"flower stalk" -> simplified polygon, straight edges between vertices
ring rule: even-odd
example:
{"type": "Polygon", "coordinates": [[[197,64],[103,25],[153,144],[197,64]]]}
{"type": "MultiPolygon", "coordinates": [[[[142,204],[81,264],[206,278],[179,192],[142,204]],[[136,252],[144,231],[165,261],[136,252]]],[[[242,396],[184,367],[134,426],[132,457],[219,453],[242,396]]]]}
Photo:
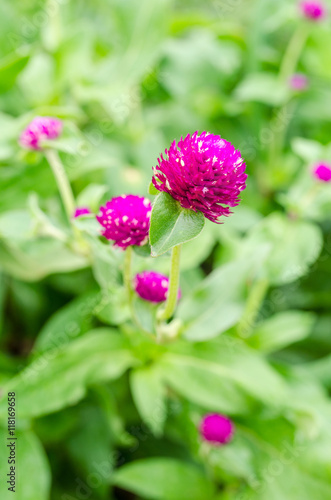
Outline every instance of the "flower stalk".
{"type": "Polygon", "coordinates": [[[139,320],[135,311],[133,301],[134,297],[134,293],[132,285],[132,264],[133,250],[132,246],[128,246],[125,251],[124,261],[123,268],[123,275],[124,285],[126,290],[128,303],[131,315],[132,320],[137,327],[143,332],[152,338],[152,336],[150,332],[146,330],[139,320]]]}
{"type": "Polygon", "coordinates": [[[168,294],[167,300],[164,309],[159,310],[158,319],[161,320],[166,320],[170,319],[173,315],[175,311],[178,299],[179,282],[180,268],[180,263],[181,245],[177,245],[172,249],[171,265],[169,285],[168,294]]]}
{"type": "Polygon", "coordinates": [[[128,300],[130,305],[130,310],[131,308],[133,292],[131,281],[132,256],[132,246],[128,246],[126,250],[125,251],[124,262],[123,271],[123,275],[124,283],[127,293],[128,300]]]}
{"type": "Polygon", "coordinates": [[[53,172],[60,194],[69,222],[70,223],[75,211],[75,201],[71,187],[67,176],[57,151],[50,149],[45,149],[44,152],[47,160],[53,172]]]}
{"type": "Polygon", "coordinates": [[[294,33],[288,45],[284,56],[281,65],[279,74],[280,80],[285,81],[292,75],[295,73],[301,54],[306,42],[309,32],[309,26],[306,24],[300,24],[294,33]]]}
{"type": "Polygon", "coordinates": [[[258,314],[267,292],[269,287],[269,282],[266,278],[261,278],[254,282],[251,288],[243,315],[238,325],[237,329],[239,336],[246,338],[250,336],[251,333],[254,328],[258,314]]]}

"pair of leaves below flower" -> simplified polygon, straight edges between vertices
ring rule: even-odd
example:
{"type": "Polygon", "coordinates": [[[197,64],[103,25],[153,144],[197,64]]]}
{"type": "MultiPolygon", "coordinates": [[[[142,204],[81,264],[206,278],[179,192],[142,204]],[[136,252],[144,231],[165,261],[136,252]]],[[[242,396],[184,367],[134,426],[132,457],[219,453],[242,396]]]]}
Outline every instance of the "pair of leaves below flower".
{"type": "Polygon", "coordinates": [[[173,199],[168,193],[160,193],[155,200],[152,211],[150,230],[150,239],[152,254],[153,257],[163,254],[173,247],[193,239],[200,234],[204,226],[204,215],[200,212],[194,212],[193,210],[183,209],[178,202],[173,199]]]}

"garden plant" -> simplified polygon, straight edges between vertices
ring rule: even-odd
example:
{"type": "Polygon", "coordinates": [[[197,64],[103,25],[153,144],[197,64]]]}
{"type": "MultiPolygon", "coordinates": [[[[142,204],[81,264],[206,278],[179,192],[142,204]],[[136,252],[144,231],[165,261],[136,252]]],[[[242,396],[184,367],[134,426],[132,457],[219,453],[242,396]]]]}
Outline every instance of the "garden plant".
{"type": "Polygon", "coordinates": [[[56,0],[20,2],[13,0],[2,5],[0,59],[0,500],[331,500],[331,4],[325,1],[269,0],[85,0],[56,0]]]}

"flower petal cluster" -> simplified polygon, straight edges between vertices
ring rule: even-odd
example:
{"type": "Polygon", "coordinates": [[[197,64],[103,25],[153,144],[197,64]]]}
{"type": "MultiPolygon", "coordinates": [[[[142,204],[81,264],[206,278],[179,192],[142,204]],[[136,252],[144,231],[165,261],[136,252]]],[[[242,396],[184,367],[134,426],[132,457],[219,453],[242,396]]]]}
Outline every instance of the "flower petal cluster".
{"type": "Polygon", "coordinates": [[[314,166],[313,170],[313,174],[316,179],[323,182],[331,182],[331,164],[325,163],[321,163],[314,166]]]}
{"type": "Polygon", "coordinates": [[[81,216],[91,214],[91,212],[89,208],[87,207],[77,207],[74,214],[74,218],[80,217],[81,216]]]}
{"type": "Polygon", "coordinates": [[[217,223],[220,216],[227,216],[231,214],[230,207],[238,206],[240,192],[246,187],[245,183],[247,176],[245,172],[246,166],[239,151],[235,149],[233,145],[219,136],[204,132],[200,135],[196,132],[192,135],[188,135],[177,142],[173,142],[168,150],[158,160],[158,165],[152,168],[154,175],[152,181],[156,188],[171,195],[183,208],[202,212],[206,218],[217,223]]]}
{"type": "Polygon", "coordinates": [[[25,128],[20,137],[19,142],[21,146],[27,149],[36,150],[42,149],[41,145],[41,141],[46,140],[52,140],[58,138],[62,131],[63,125],[62,121],[54,117],[43,117],[37,116],[31,121],[29,125],[25,128]]]}
{"type": "MultiPolygon", "coordinates": [[[[145,271],[136,275],[134,281],[134,287],[137,294],[143,299],[151,302],[156,303],[162,302],[166,300],[168,294],[169,282],[169,278],[162,274],[152,271],[145,271]]],[[[178,300],[180,297],[182,292],[178,291],[178,300]]]]}
{"type": "Polygon", "coordinates": [[[123,195],[118,197],[113,198],[104,205],[100,207],[100,214],[96,216],[97,220],[103,227],[102,234],[109,240],[113,240],[116,246],[125,249],[129,246],[135,245],[142,246],[148,242],[148,238],[151,212],[152,208],[150,201],[146,198],[133,195],[123,195]]]}
{"type": "Polygon", "coordinates": [[[234,431],[234,425],[232,421],[227,417],[223,415],[216,413],[205,415],[200,424],[200,434],[203,439],[215,445],[223,445],[228,443],[232,439],[234,431]]]}
{"type": "Polygon", "coordinates": [[[301,10],[303,14],[307,19],[315,21],[318,21],[322,19],[326,16],[326,9],[323,3],[319,1],[312,1],[306,0],[308,1],[302,1],[300,5],[301,10]]]}

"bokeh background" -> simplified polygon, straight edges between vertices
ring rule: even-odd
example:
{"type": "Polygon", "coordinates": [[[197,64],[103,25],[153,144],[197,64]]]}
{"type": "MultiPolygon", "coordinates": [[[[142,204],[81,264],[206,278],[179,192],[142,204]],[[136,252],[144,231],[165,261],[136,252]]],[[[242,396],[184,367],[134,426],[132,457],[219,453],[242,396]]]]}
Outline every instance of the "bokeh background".
{"type": "MultiPolygon", "coordinates": [[[[263,386],[257,360],[239,357],[231,364],[232,344],[190,344],[191,351],[224,349],[230,368],[249,383],[247,409],[241,412],[233,402],[228,413],[238,415],[239,438],[232,447],[214,454],[197,446],[197,422],[203,411],[217,410],[211,402],[219,390],[212,371],[197,381],[172,367],[174,379],[184,378],[182,388],[170,376],[166,434],[160,435],[165,413],[162,400],[160,423],[151,430],[135,407],[126,378],[89,389],[84,400],[47,407],[48,402],[69,390],[78,374],[63,367],[45,376],[38,367],[34,386],[24,393],[24,387],[18,388],[18,424],[21,434],[17,500],[111,499],[210,500],[294,500],[330,500],[331,457],[330,453],[331,321],[331,185],[318,183],[311,173],[315,162],[331,160],[331,33],[330,16],[318,23],[304,21],[296,1],[282,0],[172,0],[27,0],[2,2],[0,28],[0,326],[1,334],[0,379],[2,387],[41,354],[57,345],[63,332],[74,338],[106,324],[118,328],[128,320],[121,291],[108,286],[121,263],[98,246],[92,266],[55,236],[65,225],[65,217],[51,171],[42,153],[23,150],[17,142],[21,131],[35,115],[54,115],[64,120],[64,135],[56,142],[79,205],[87,205],[96,213],[101,202],[123,193],[147,194],[153,166],[161,152],[175,139],[199,129],[222,135],[239,149],[245,159],[249,176],[242,203],[221,227],[208,222],[201,237],[184,246],[181,288],[185,297],[212,272],[232,263],[233,267],[215,281],[209,301],[218,304],[211,314],[199,319],[191,316],[197,301],[185,302],[182,314],[193,326],[186,337],[192,342],[212,339],[224,331],[259,353],[273,369],[286,378],[292,394],[293,407],[280,401],[272,378],[263,386]],[[201,481],[190,491],[191,475],[179,467],[149,466],[115,480],[109,471],[109,455],[113,469],[142,458],[169,457],[200,464],[201,481]],[[235,263],[244,257],[263,272],[251,296],[249,279],[245,280],[246,323],[239,320],[243,309],[229,308],[225,292],[247,271],[235,263]],[[306,75],[309,83],[302,92],[292,89],[288,79],[297,71],[306,75]],[[295,32],[298,39],[286,66],[284,56],[295,32]],[[100,288],[111,294],[95,312],[100,288]],[[203,483],[210,478],[216,489],[212,491],[203,483]],[[210,385],[210,396],[196,396],[210,385]],[[250,405],[253,398],[262,399],[261,406],[250,405]],[[173,491],[166,491],[166,484],[174,481],[173,491]],[[291,447],[290,458],[279,459],[291,447]],[[106,462],[106,473],[100,473],[100,464],[106,462]]],[[[168,272],[168,256],[155,260],[137,259],[136,271],[148,268],[168,272]]],[[[7,470],[4,447],[0,449],[1,463],[0,489],[7,470]]],[[[2,488],[2,499],[15,497],[2,488]]],[[[79,354],[81,360],[89,357],[88,349],[79,354]]],[[[200,295],[202,313],[207,306],[200,295]]],[[[7,415],[0,409],[3,425],[7,415]]]]}

